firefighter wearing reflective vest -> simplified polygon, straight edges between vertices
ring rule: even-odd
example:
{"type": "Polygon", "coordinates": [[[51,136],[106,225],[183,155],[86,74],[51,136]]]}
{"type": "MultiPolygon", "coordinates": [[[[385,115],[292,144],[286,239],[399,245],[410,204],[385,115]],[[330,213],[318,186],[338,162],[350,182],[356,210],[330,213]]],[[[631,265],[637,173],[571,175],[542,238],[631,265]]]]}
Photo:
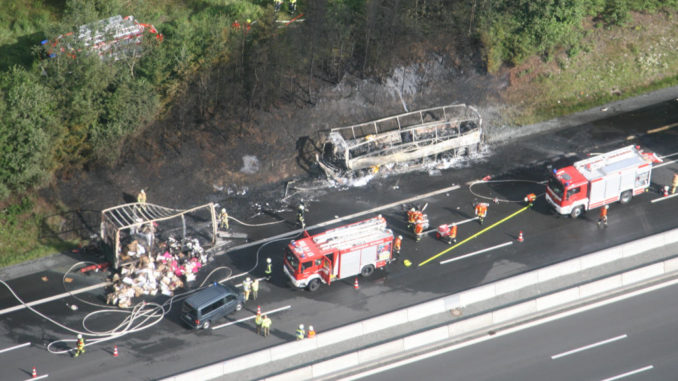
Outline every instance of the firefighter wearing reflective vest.
{"type": "Polygon", "coordinates": [[[414,232],[416,236],[416,242],[420,241],[423,233],[424,223],[423,215],[418,215],[414,227],[414,232]]]}
{"type": "Polygon", "coordinates": [[[527,202],[530,207],[532,207],[536,199],[536,195],[533,193],[531,193],[527,195],[524,200],[527,202]]]}
{"type": "Polygon", "coordinates": [[[401,255],[400,254],[402,241],[402,235],[398,235],[395,240],[394,243],[394,250],[397,256],[401,255]]]}
{"type": "Polygon", "coordinates": [[[415,208],[411,208],[411,209],[407,211],[407,215],[408,229],[412,229],[413,226],[416,221],[416,212],[415,208]]]}
{"type": "Polygon", "coordinates": [[[251,286],[252,294],[252,299],[255,300],[256,300],[258,296],[259,286],[259,280],[255,278],[252,282],[251,286]]]}
{"type": "Polygon", "coordinates": [[[477,203],[475,207],[475,214],[478,218],[481,225],[483,224],[484,220],[484,219],[487,215],[487,211],[488,205],[487,203],[477,203]]]}
{"type": "Polygon", "coordinates": [[[290,4],[289,13],[292,14],[296,11],[296,0],[290,0],[290,4]]]}
{"type": "Polygon", "coordinates": [[[247,301],[248,301],[252,286],[252,281],[250,277],[247,277],[243,282],[244,300],[247,301]]]}
{"type": "Polygon", "coordinates": [[[262,330],[263,318],[260,312],[258,311],[255,319],[255,323],[256,327],[257,335],[260,335],[262,330]]]}
{"type": "Polygon", "coordinates": [[[262,324],[263,336],[265,337],[269,336],[270,332],[270,328],[272,323],[272,320],[266,315],[263,316],[262,324]]]}
{"type": "Polygon", "coordinates": [[[74,353],[74,357],[78,357],[80,355],[85,353],[85,345],[84,340],[81,334],[78,334],[77,339],[76,348],[76,352],[74,353]]]}
{"type": "Polygon", "coordinates": [[[608,223],[608,219],[607,217],[609,206],[610,205],[606,205],[601,208],[599,219],[598,222],[598,226],[604,225],[602,226],[607,227],[608,223]]]}
{"type": "Polygon", "coordinates": [[[266,259],[266,263],[267,262],[265,271],[266,279],[269,280],[271,279],[272,271],[272,262],[270,257],[266,259]]]}
{"type": "Polygon", "coordinates": [[[451,243],[456,243],[457,241],[457,227],[455,223],[453,223],[452,225],[451,223],[448,239],[448,243],[453,242],[451,243]]]}
{"type": "Polygon", "coordinates": [[[302,204],[301,203],[298,207],[297,216],[297,220],[302,229],[306,228],[305,227],[305,206],[302,204]]]}
{"type": "Polygon", "coordinates": [[[304,325],[302,324],[301,323],[296,331],[296,339],[299,340],[303,340],[305,336],[305,334],[304,325]]]}
{"type": "Polygon", "coordinates": [[[671,185],[671,194],[675,194],[678,187],[678,174],[674,174],[671,185]]]}
{"type": "Polygon", "coordinates": [[[315,337],[316,333],[312,325],[308,327],[309,328],[307,336],[308,338],[312,338],[315,337]]]}
{"type": "Polygon", "coordinates": [[[219,227],[225,229],[229,229],[229,220],[228,222],[229,217],[227,212],[225,208],[222,208],[220,213],[219,216],[219,227]]]}

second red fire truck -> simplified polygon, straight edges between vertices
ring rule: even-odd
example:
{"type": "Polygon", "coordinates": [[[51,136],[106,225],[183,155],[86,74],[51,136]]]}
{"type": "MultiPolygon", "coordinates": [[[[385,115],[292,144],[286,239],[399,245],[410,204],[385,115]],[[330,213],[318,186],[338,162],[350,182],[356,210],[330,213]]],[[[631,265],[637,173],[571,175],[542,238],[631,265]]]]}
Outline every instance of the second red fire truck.
{"type": "Polygon", "coordinates": [[[393,260],[392,251],[394,236],[392,231],[388,229],[384,218],[380,215],[372,218],[326,231],[312,236],[305,231],[303,238],[291,241],[285,250],[284,265],[284,270],[294,286],[314,291],[323,283],[329,284],[336,280],[355,276],[359,274],[365,277],[369,276],[377,269],[382,268],[393,260]]]}
{"type": "Polygon", "coordinates": [[[652,153],[642,152],[638,146],[629,146],[598,155],[576,162],[572,165],[561,169],[555,169],[549,179],[545,197],[548,203],[552,205],[557,213],[577,218],[585,211],[618,201],[623,204],[629,202],[633,196],[644,192],[650,185],[650,180],[653,163],[662,162],[652,153]]]}

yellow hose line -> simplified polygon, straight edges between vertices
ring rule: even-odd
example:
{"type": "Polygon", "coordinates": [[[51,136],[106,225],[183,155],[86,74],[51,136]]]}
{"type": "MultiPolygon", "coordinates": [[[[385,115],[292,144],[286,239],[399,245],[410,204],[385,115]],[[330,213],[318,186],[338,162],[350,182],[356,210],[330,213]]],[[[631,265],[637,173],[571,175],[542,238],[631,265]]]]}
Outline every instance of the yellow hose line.
{"type": "Polygon", "coordinates": [[[500,224],[512,218],[528,209],[531,206],[528,205],[510,215],[495,223],[480,231],[469,237],[449,248],[439,253],[420,263],[417,267],[420,267],[433,260],[463,244],[476,237],[495,227],[500,224]]]}

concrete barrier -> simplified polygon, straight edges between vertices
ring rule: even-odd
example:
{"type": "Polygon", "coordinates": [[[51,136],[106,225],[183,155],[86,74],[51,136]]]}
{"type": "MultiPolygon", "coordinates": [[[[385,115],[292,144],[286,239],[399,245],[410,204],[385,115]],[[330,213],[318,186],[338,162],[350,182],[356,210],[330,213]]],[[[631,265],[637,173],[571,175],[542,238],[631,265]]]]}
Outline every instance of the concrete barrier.
{"type": "Polygon", "coordinates": [[[589,283],[583,285],[579,287],[579,292],[580,298],[587,298],[596,294],[610,291],[614,289],[622,287],[622,274],[613,276],[589,283]]]}
{"type": "Polygon", "coordinates": [[[622,249],[620,245],[615,247],[609,248],[595,253],[580,257],[581,269],[582,270],[593,268],[598,266],[618,260],[622,258],[622,249]]]}
{"type": "Polygon", "coordinates": [[[367,334],[371,333],[402,324],[406,323],[408,320],[408,310],[403,309],[373,318],[368,319],[362,322],[362,330],[363,334],[367,334]]]}
{"type": "Polygon", "coordinates": [[[628,257],[636,255],[645,251],[651,250],[665,245],[665,238],[664,234],[658,234],[656,235],[627,243],[622,246],[622,257],[628,257]]]}
{"type": "Polygon", "coordinates": [[[665,274],[664,273],[664,263],[657,263],[652,265],[651,265],[640,268],[626,272],[622,274],[622,285],[625,286],[645,280],[665,274]]]}
{"type": "Polygon", "coordinates": [[[203,380],[207,380],[219,377],[223,375],[223,363],[216,364],[201,368],[181,374],[171,378],[172,381],[182,381],[203,380]]]}
{"type": "Polygon", "coordinates": [[[291,381],[308,380],[313,378],[313,371],[312,366],[307,366],[305,367],[299,368],[277,375],[265,378],[266,381],[291,381]]]}
{"type": "Polygon", "coordinates": [[[489,299],[495,297],[495,284],[488,284],[473,289],[464,291],[459,294],[461,306],[465,306],[489,299]]]}
{"type": "Polygon", "coordinates": [[[312,369],[313,377],[318,377],[326,375],[343,369],[357,366],[359,363],[358,352],[353,352],[348,354],[320,362],[312,365],[312,369]]]}
{"type": "Polygon", "coordinates": [[[484,327],[491,326],[493,322],[493,314],[491,312],[479,315],[473,317],[458,321],[448,325],[449,337],[460,336],[467,333],[476,331],[484,327]]]}
{"type": "Polygon", "coordinates": [[[222,365],[225,374],[232,373],[236,372],[253,367],[258,365],[267,363],[271,361],[271,351],[267,350],[262,350],[264,351],[259,351],[249,354],[224,361],[222,365]]]}
{"type": "Polygon", "coordinates": [[[320,347],[331,345],[339,342],[361,336],[363,335],[362,327],[362,323],[354,323],[349,325],[337,328],[317,335],[317,342],[320,347]]]}
{"type": "MultiPolygon", "coordinates": [[[[302,340],[304,341],[296,341],[283,344],[275,346],[270,348],[270,353],[271,361],[275,361],[309,351],[318,347],[318,340],[310,341],[302,340]]],[[[320,335],[316,336],[319,340],[320,335]]]]}
{"type": "Polygon", "coordinates": [[[463,307],[463,306],[461,302],[460,294],[452,294],[454,295],[450,295],[443,298],[444,302],[445,310],[451,310],[463,307]]]}
{"type": "Polygon", "coordinates": [[[423,318],[440,313],[445,312],[445,302],[442,298],[427,302],[411,307],[407,308],[407,320],[411,322],[423,318]]]}
{"type": "Polygon", "coordinates": [[[449,339],[449,331],[447,326],[443,326],[416,334],[407,337],[403,339],[403,346],[405,350],[408,350],[426,345],[443,340],[449,339]]]}
{"type": "Polygon", "coordinates": [[[580,292],[579,287],[573,288],[551,294],[542,297],[536,298],[537,308],[538,311],[542,311],[567,303],[575,301],[580,298],[580,292]]]}
{"type": "Polygon", "coordinates": [[[537,270],[537,275],[539,282],[543,282],[563,276],[578,272],[581,268],[581,263],[579,258],[569,260],[537,270]]]}
{"type": "Polygon", "coordinates": [[[359,363],[362,364],[374,361],[374,360],[394,355],[401,353],[404,349],[404,339],[398,339],[371,347],[364,349],[359,350],[358,353],[359,363]]]}
{"type": "Polygon", "coordinates": [[[664,264],[664,272],[667,273],[671,272],[678,271],[678,258],[674,258],[663,262],[664,264]]]}
{"type": "Polygon", "coordinates": [[[538,273],[535,271],[531,271],[526,273],[504,279],[494,283],[495,287],[495,295],[499,295],[515,291],[524,288],[528,286],[539,282],[538,277],[538,273]]]}
{"type": "Polygon", "coordinates": [[[530,300],[509,307],[494,311],[493,314],[493,323],[497,324],[516,319],[516,318],[537,312],[537,307],[536,300],[530,300]]]}

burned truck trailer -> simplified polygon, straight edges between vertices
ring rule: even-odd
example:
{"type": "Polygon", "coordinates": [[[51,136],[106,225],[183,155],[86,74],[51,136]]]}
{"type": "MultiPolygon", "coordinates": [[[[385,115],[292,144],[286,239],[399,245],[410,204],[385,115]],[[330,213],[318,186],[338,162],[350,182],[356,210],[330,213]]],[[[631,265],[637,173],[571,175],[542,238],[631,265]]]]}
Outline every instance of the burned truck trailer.
{"type": "Polygon", "coordinates": [[[330,129],[323,144],[322,153],[316,157],[319,165],[329,177],[335,178],[351,172],[364,170],[377,171],[380,167],[404,163],[410,163],[430,157],[436,157],[441,154],[450,154],[454,156],[470,153],[478,149],[482,138],[482,119],[476,108],[463,104],[456,104],[406,113],[356,125],[330,129]]]}

